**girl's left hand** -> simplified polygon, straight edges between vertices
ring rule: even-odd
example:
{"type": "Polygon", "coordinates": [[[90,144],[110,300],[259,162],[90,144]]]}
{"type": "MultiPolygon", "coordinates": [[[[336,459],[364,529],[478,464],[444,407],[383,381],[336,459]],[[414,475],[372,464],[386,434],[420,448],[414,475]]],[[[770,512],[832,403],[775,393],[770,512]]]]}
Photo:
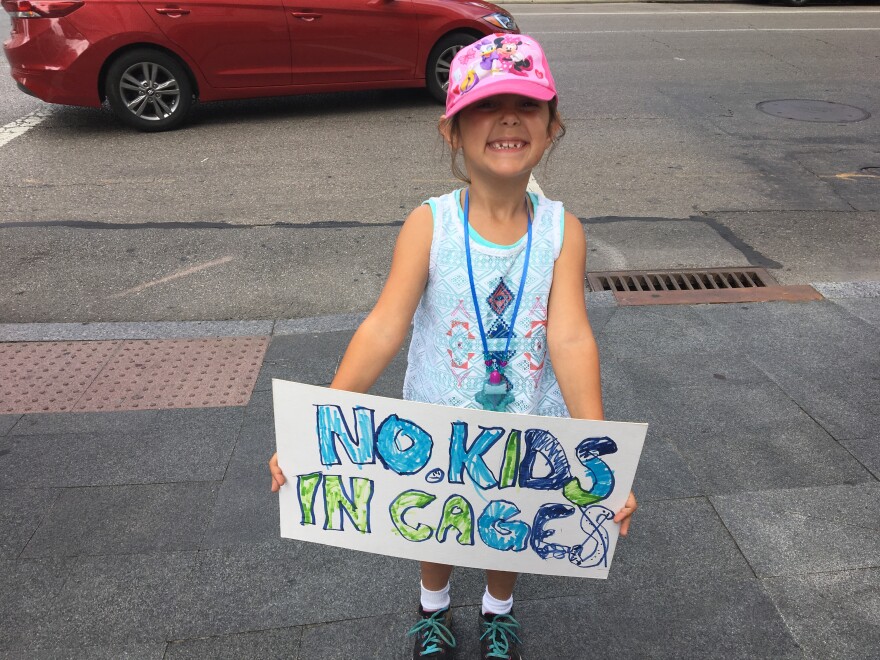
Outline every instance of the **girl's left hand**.
{"type": "Polygon", "coordinates": [[[627,500],[623,508],[619,511],[618,511],[613,520],[617,523],[621,523],[620,534],[622,536],[627,536],[632,514],[637,510],[637,502],[634,493],[631,491],[627,500]]]}

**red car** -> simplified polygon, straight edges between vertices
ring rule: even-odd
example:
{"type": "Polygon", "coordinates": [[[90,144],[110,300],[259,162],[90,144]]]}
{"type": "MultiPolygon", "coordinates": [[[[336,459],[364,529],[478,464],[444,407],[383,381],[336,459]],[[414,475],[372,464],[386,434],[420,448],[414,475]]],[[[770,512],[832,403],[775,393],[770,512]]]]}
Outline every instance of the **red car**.
{"type": "Polygon", "coordinates": [[[485,2],[453,0],[309,0],[305,5],[297,0],[1,0],[12,21],[11,37],[3,44],[13,76],[22,91],[52,103],[99,107],[105,99],[123,122],[146,132],[173,129],[183,122],[193,102],[351,90],[426,86],[434,98],[444,100],[451,57],[462,47],[492,32],[519,32],[512,15],[500,7],[485,2]]]}

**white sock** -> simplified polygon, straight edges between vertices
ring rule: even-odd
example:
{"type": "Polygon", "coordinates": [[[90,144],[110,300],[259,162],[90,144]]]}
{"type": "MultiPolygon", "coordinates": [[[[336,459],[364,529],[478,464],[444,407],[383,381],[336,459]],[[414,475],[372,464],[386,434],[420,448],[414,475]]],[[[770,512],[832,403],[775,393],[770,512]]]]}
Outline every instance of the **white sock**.
{"type": "Polygon", "coordinates": [[[447,608],[451,605],[450,590],[449,582],[443,589],[436,591],[428,590],[421,582],[421,591],[420,602],[422,609],[426,612],[436,612],[447,608]]]}
{"type": "Polygon", "coordinates": [[[500,600],[493,597],[489,592],[488,587],[487,587],[483,596],[481,609],[483,614],[489,613],[498,615],[511,613],[513,605],[513,596],[506,600],[500,600]]]}

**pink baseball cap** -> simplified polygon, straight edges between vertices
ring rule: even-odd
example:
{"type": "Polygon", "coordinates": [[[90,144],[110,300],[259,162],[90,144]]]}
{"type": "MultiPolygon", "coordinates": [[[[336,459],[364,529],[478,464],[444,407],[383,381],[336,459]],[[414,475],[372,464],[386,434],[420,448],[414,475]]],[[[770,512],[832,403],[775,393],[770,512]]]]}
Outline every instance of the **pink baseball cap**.
{"type": "Polygon", "coordinates": [[[556,87],[541,46],[531,37],[521,34],[498,33],[487,36],[472,44],[461,49],[455,56],[451,64],[446,104],[446,117],[450,117],[465,107],[490,96],[501,94],[517,94],[544,101],[549,101],[557,96],[556,87]]]}

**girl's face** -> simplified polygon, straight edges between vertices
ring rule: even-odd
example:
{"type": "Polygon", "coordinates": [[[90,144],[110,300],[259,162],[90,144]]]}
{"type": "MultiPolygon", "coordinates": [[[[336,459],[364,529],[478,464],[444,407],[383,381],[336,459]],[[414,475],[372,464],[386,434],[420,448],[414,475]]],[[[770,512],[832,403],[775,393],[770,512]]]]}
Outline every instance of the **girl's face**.
{"type": "Polygon", "coordinates": [[[548,103],[519,95],[506,94],[493,96],[461,109],[457,135],[444,134],[454,149],[460,147],[463,151],[468,172],[471,178],[482,174],[495,178],[517,178],[528,175],[540,162],[545,152],[551,145],[556,129],[550,122],[550,112],[548,103]]]}

